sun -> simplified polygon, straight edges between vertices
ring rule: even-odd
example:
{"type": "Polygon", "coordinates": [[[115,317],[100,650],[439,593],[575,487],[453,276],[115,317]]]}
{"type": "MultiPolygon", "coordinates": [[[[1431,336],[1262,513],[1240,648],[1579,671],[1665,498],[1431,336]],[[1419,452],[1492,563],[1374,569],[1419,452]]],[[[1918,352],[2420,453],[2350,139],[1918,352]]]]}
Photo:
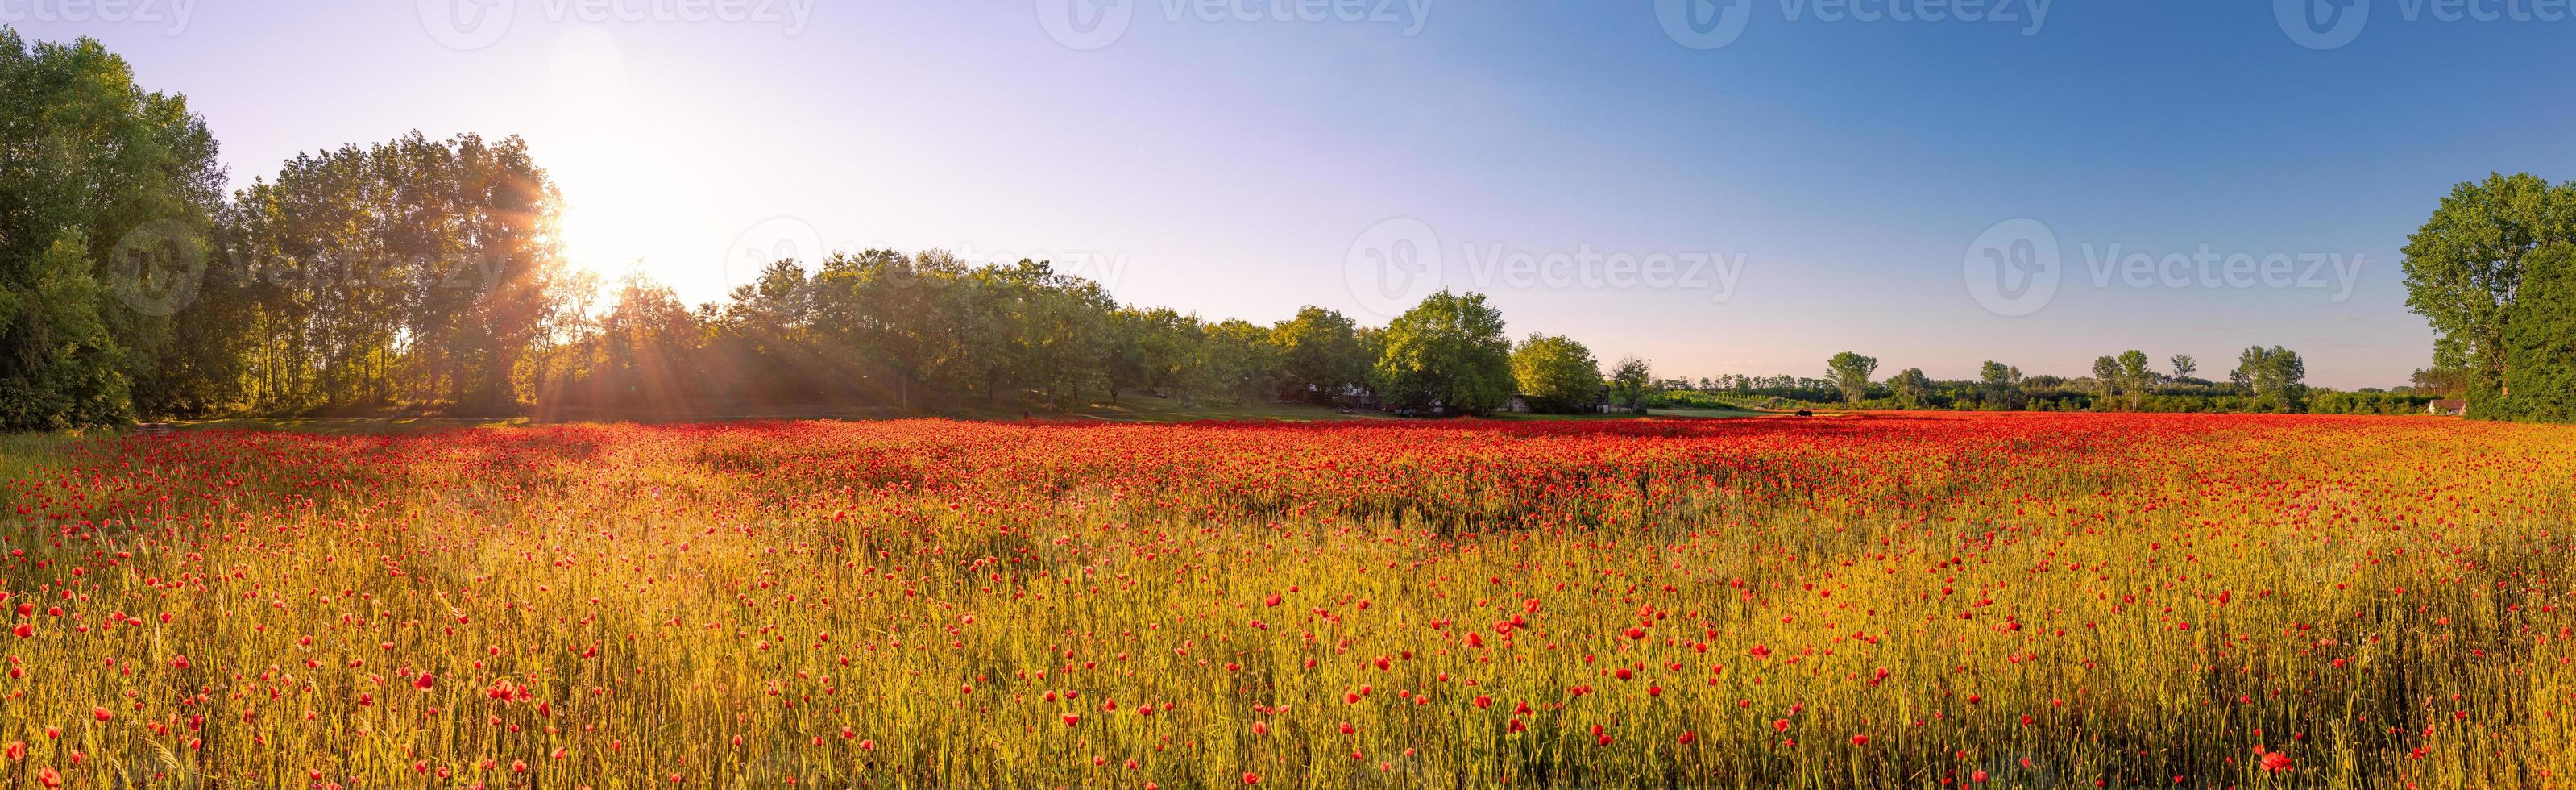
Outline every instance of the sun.
{"type": "MultiPolygon", "coordinates": [[[[558,39],[548,62],[551,99],[543,142],[549,174],[564,196],[557,224],[567,257],[575,264],[611,280],[670,256],[673,226],[667,215],[675,191],[661,168],[651,167],[649,124],[636,116],[631,96],[634,88],[615,36],[604,28],[571,29],[558,39]]],[[[642,273],[665,281],[673,272],[646,269],[642,273]]]]}

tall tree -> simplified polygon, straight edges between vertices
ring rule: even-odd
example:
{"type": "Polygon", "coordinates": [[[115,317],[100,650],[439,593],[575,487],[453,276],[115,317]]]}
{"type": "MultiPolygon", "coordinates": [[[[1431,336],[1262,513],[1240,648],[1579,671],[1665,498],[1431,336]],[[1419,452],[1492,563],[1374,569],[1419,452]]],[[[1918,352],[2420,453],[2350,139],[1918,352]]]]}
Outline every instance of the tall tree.
{"type": "Polygon", "coordinates": [[[807,273],[796,259],[780,259],[765,266],[750,282],[735,286],[711,327],[711,363],[715,364],[719,391],[730,410],[750,404],[794,403],[811,404],[818,402],[820,382],[810,374],[818,371],[811,307],[815,290],[809,286],[807,273]]]}
{"type": "Polygon", "coordinates": [[[1391,405],[1415,408],[1442,407],[1454,412],[1481,413],[1504,406],[1514,385],[1509,359],[1511,345],[1505,338],[1502,317],[1481,294],[1458,294],[1443,290],[1429,296],[1395,320],[1384,330],[1382,350],[1373,377],[1380,395],[1391,405]]]}
{"type": "Polygon", "coordinates": [[[2188,379],[2198,370],[2197,362],[2192,356],[2185,354],[2176,354],[2168,359],[2175,379],[2179,380],[2188,379]]]}
{"type": "Polygon", "coordinates": [[[1615,402],[1629,409],[1642,409],[1650,388],[1651,368],[1647,361],[1633,356],[1623,357],[1613,370],[1610,382],[1610,395],[1615,402]]]}
{"type": "Polygon", "coordinates": [[[1327,401],[1366,382],[1372,358],[1366,355],[1356,323],[1339,312],[1314,306],[1301,307],[1294,318],[1281,322],[1272,329],[1272,344],[1279,352],[1279,368],[1283,383],[1294,397],[1308,400],[1327,401]]]}
{"type": "Polygon", "coordinates": [[[1119,403],[1125,391],[1146,385],[1148,372],[1145,339],[1147,330],[1145,311],[1131,306],[1119,308],[1108,316],[1101,366],[1102,382],[1111,403],[1119,403]]]}
{"type": "Polygon", "coordinates": [[[1533,411],[1544,413],[1574,413],[1593,406],[1603,388],[1603,375],[1596,360],[1585,346],[1569,338],[1534,333],[1522,341],[1513,351],[1511,365],[1519,391],[1533,411]]]}
{"type": "Polygon", "coordinates": [[[949,260],[944,256],[908,256],[886,249],[873,249],[854,255],[836,255],[828,259],[818,279],[826,292],[845,292],[847,296],[825,296],[820,303],[827,312],[824,330],[838,337],[852,351],[851,360],[859,369],[863,390],[872,394],[874,402],[908,410],[918,405],[918,394],[928,372],[936,366],[941,328],[926,322],[937,319],[933,306],[940,301],[938,290],[950,281],[951,272],[936,266],[949,260]]]}
{"type": "Polygon", "coordinates": [[[2509,176],[2492,173],[2485,181],[2458,183],[2403,249],[2409,309],[2426,317],[2436,333],[2435,365],[2473,371],[2470,393],[2472,415],[2504,413],[2489,402],[2504,396],[2508,362],[2503,339],[2526,269],[2526,258],[2545,245],[2569,241],[2576,230],[2576,184],[2556,186],[2526,172],[2509,176]]]}
{"type": "Polygon", "coordinates": [[[1829,358],[1827,366],[1829,377],[1840,391],[1843,402],[1856,404],[1865,399],[1872,375],[1879,363],[1876,359],[1847,351],[1838,353],[1829,358]]]}
{"type": "MultiPolygon", "coordinates": [[[[201,379],[227,373],[218,360],[173,366],[169,377],[160,376],[163,353],[170,350],[173,313],[190,306],[210,255],[211,211],[219,203],[223,172],[216,162],[216,142],[182,97],[138,88],[126,63],[93,40],[31,46],[12,28],[0,27],[0,429],[33,429],[120,422],[133,418],[138,399],[155,408],[177,400],[220,400],[201,379]]],[[[224,344],[200,342],[182,346],[189,353],[224,344]]]]}
{"type": "Polygon", "coordinates": [[[2008,366],[2002,363],[1990,360],[1982,363],[1980,371],[1980,379],[1984,384],[1994,387],[2008,387],[2017,385],[2021,377],[2017,367],[2008,366]]]}
{"type": "Polygon", "coordinates": [[[459,405],[480,409],[515,409],[520,359],[553,323],[568,276],[557,231],[560,194],[516,136],[492,144],[473,134],[432,142],[416,132],[386,144],[298,156],[271,183],[261,179],[239,193],[225,211],[221,278],[238,283],[251,308],[222,330],[262,339],[262,346],[248,352],[241,384],[252,407],[271,410],[406,403],[459,405]]]}
{"type": "Polygon", "coordinates": [[[2118,357],[2106,355],[2098,357],[2091,365],[2091,375],[2099,406],[2110,406],[2122,390],[2122,371],[2118,357]]]}
{"type": "MultiPolygon", "coordinates": [[[[1115,303],[1095,281],[1055,272],[1050,261],[1021,261],[1031,276],[1024,284],[1020,342],[1017,347],[1023,385],[1032,388],[1052,407],[1065,408],[1075,394],[1097,389],[1105,375],[1098,363],[1109,343],[1108,328],[1115,303]]],[[[1264,358],[1256,379],[1245,386],[1268,388],[1271,364],[1264,358]]],[[[1267,336],[1252,346],[1266,354],[1267,336]]]]}
{"type": "Polygon", "coordinates": [[[2559,242],[2544,246],[2525,259],[2525,275],[2502,338],[2507,359],[2505,384],[2512,397],[2501,399],[2504,414],[2475,416],[2546,422],[2576,422],[2576,245],[2559,242]]]}
{"type": "Polygon", "coordinates": [[[704,335],[697,318],[669,288],[636,274],[620,281],[608,312],[598,320],[598,331],[576,346],[575,362],[556,378],[560,383],[551,397],[539,396],[540,405],[574,404],[609,409],[622,413],[684,413],[690,409],[703,381],[695,367],[704,335]]]}
{"type": "Polygon", "coordinates": [[[2304,360],[2294,352],[2279,346],[2266,349],[2258,346],[2248,348],[2241,352],[2239,366],[2229,374],[2232,380],[2247,390],[2260,402],[2277,411],[2297,411],[2305,397],[2304,360]]]}
{"type": "Polygon", "coordinates": [[[1193,367],[1201,357],[1200,348],[1207,340],[1202,321],[1195,314],[1185,315],[1169,308],[1152,308],[1140,312],[1132,320],[1137,332],[1138,354],[1142,362],[1144,386],[1158,390],[1187,402],[1193,401],[1199,381],[1193,374],[1193,367]]]}
{"type": "Polygon", "coordinates": [[[2469,373],[2463,369],[2434,367],[2417,369],[2410,375],[2409,388],[2412,393],[2440,399],[2453,399],[2461,397],[2466,391],[2469,373]]]}
{"type": "Polygon", "coordinates": [[[1201,383],[1196,389],[1213,401],[1226,404],[1269,401],[1276,396],[1278,354],[1271,330],[1236,318],[1204,325],[1204,336],[1197,346],[1199,355],[1191,370],[1201,383]]]}
{"type": "Polygon", "coordinates": [[[2019,409],[2025,405],[2026,396],[2020,388],[2023,378],[2021,371],[2015,366],[2010,366],[1994,361],[1986,361],[1981,365],[1980,378],[1986,400],[1997,406],[2008,409],[2019,409]]]}
{"type": "Polygon", "coordinates": [[[2118,368],[2119,388],[2130,409],[2135,410],[2142,406],[2144,397],[2154,384],[2154,375],[2149,358],[2143,351],[2132,349],[2123,352],[2117,359],[2118,368]]]}
{"type": "Polygon", "coordinates": [[[1920,405],[1921,401],[1930,392],[1931,382],[1920,368],[1909,368],[1900,372],[1889,380],[1888,384],[1898,398],[1910,407],[1920,405]]]}

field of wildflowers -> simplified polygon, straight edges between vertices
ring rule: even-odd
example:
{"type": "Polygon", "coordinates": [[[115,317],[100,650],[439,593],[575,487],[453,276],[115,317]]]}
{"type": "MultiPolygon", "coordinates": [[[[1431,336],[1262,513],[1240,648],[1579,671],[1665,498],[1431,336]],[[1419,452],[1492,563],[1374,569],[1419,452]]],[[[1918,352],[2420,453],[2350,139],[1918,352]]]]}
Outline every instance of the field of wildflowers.
{"type": "Polygon", "coordinates": [[[16,787],[1483,787],[2498,787],[2563,785],[2576,764],[2564,705],[2576,699],[2576,613],[2565,611],[2576,431],[2440,419],[2174,415],[1910,414],[1810,420],[1113,425],[886,422],[508,428],[375,437],[217,431],[74,442],[6,484],[0,578],[10,635],[0,638],[0,784],[16,787]]]}

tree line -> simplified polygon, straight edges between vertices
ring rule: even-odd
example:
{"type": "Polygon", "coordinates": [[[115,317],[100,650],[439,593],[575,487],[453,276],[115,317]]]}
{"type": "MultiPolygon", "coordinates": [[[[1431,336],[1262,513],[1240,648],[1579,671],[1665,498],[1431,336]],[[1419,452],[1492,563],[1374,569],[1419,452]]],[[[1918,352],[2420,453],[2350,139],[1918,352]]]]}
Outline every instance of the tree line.
{"type": "Polygon", "coordinates": [[[228,196],[214,138],[181,97],[142,90],[123,61],[93,41],[32,44],[5,27],[0,34],[0,252],[0,428],[25,429],[125,422],[141,416],[432,411],[449,413],[686,414],[751,409],[1062,407],[1144,391],[1199,405],[1278,400],[1366,403],[1415,412],[1476,413],[1505,409],[1521,391],[1541,410],[1591,409],[1614,384],[1642,393],[1645,364],[1633,360],[1607,378],[1580,345],[1563,337],[1507,341],[1501,314],[1479,294],[1437,293],[1381,328],[1317,306],[1270,325],[1118,303],[1097,283],[1055,271],[1045,260],[974,266],[944,251],[836,253],[820,261],[779,260],[717,302],[688,306],[668,287],[638,275],[608,283],[568,263],[557,229],[563,199],[521,139],[421,135],[300,155],[228,196]]]}
{"type": "Polygon", "coordinates": [[[363,412],[399,409],[464,413],[702,413],[757,408],[1062,406],[1144,390],[1196,404],[1353,398],[1409,410],[1475,413],[1505,408],[1527,375],[1602,382],[1597,371],[1568,377],[1571,361],[1515,360],[1499,314],[1481,295],[1439,293],[1382,328],[1316,306],[1269,325],[1116,303],[1099,284],[1057,272],[1044,260],[978,267],[943,251],[839,253],[819,261],[778,261],[716,303],[687,306],[667,287],[637,275],[607,283],[567,262],[558,228],[562,196],[519,138],[404,136],[385,143],[303,154],[227,197],[215,140],[182,97],[142,90],[124,62],[94,41],[32,44],[3,27],[0,34],[0,336],[0,428],[24,429],[127,422],[139,416],[363,412]]]}
{"type": "Polygon", "coordinates": [[[2422,413],[2429,403],[2446,396],[2419,371],[2418,384],[2390,389],[2367,388],[2349,392],[2307,386],[2304,359],[2286,347],[2247,347],[2223,382],[2195,377],[2201,363],[2188,354],[2170,355],[2160,371],[2147,353],[2135,349],[2096,358],[2089,377],[2025,375],[2019,367],[1994,361],[1983,362],[1976,379],[1936,380],[1917,368],[1904,369],[1882,380],[1873,378],[1880,361],[1854,352],[1841,352],[1826,360],[1824,377],[1726,375],[1714,378],[1661,380],[1649,405],[1677,408],[1822,407],[1899,410],[1910,409],[2186,412],[2256,412],[2374,414],[2422,413]]]}
{"type": "MultiPolygon", "coordinates": [[[[717,302],[688,306],[668,287],[636,274],[608,282],[568,261],[557,229],[562,197],[521,139],[421,135],[300,155],[227,196],[214,138],[183,97],[140,89],[123,61],[93,41],[33,44],[0,27],[0,429],[123,423],[139,417],[409,411],[614,416],[874,408],[893,410],[1065,408],[1147,392],[1198,405],[1297,400],[1421,413],[1576,412],[1770,401],[1917,408],[2292,410],[2317,408],[2295,352],[2250,348],[2227,383],[2199,380],[2188,356],[2154,372],[2142,351],[2103,357],[2089,379],[2031,376],[1991,361],[1974,381],[1934,381],[1915,368],[1875,381],[1876,359],[1836,354],[1821,380],[1787,376],[1658,381],[1640,358],[1604,364],[1575,339],[1536,333],[1512,341],[1499,311],[1480,294],[1440,292],[1380,327],[1313,305],[1269,325],[1119,303],[1097,283],[1056,271],[1046,260],[975,266],[943,251],[870,250],[775,262],[717,302]]],[[[2566,333],[2576,292],[2566,241],[2576,190],[2520,176],[2461,186],[2408,248],[2409,284],[2444,339],[2426,379],[2465,389],[2485,416],[2565,414],[2566,333]]],[[[2324,392],[2337,409],[2387,408],[2324,392]]]]}

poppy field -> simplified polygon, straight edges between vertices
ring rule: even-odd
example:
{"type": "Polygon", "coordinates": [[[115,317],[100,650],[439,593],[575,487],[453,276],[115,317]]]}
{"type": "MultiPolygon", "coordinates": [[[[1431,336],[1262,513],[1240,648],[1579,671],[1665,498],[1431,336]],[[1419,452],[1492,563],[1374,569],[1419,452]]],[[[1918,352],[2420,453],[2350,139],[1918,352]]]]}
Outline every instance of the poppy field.
{"type": "Polygon", "coordinates": [[[6,482],[0,577],[10,635],[0,638],[0,784],[16,787],[1850,787],[2559,787],[2576,767],[2576,612],[2566,611],[2576,431],[2429,418],[2037,414],[1890,414],[1831,419],[1152,425],[899,421],[482,428],[379,437],[218,430],[72,441],[6,482]]]}

